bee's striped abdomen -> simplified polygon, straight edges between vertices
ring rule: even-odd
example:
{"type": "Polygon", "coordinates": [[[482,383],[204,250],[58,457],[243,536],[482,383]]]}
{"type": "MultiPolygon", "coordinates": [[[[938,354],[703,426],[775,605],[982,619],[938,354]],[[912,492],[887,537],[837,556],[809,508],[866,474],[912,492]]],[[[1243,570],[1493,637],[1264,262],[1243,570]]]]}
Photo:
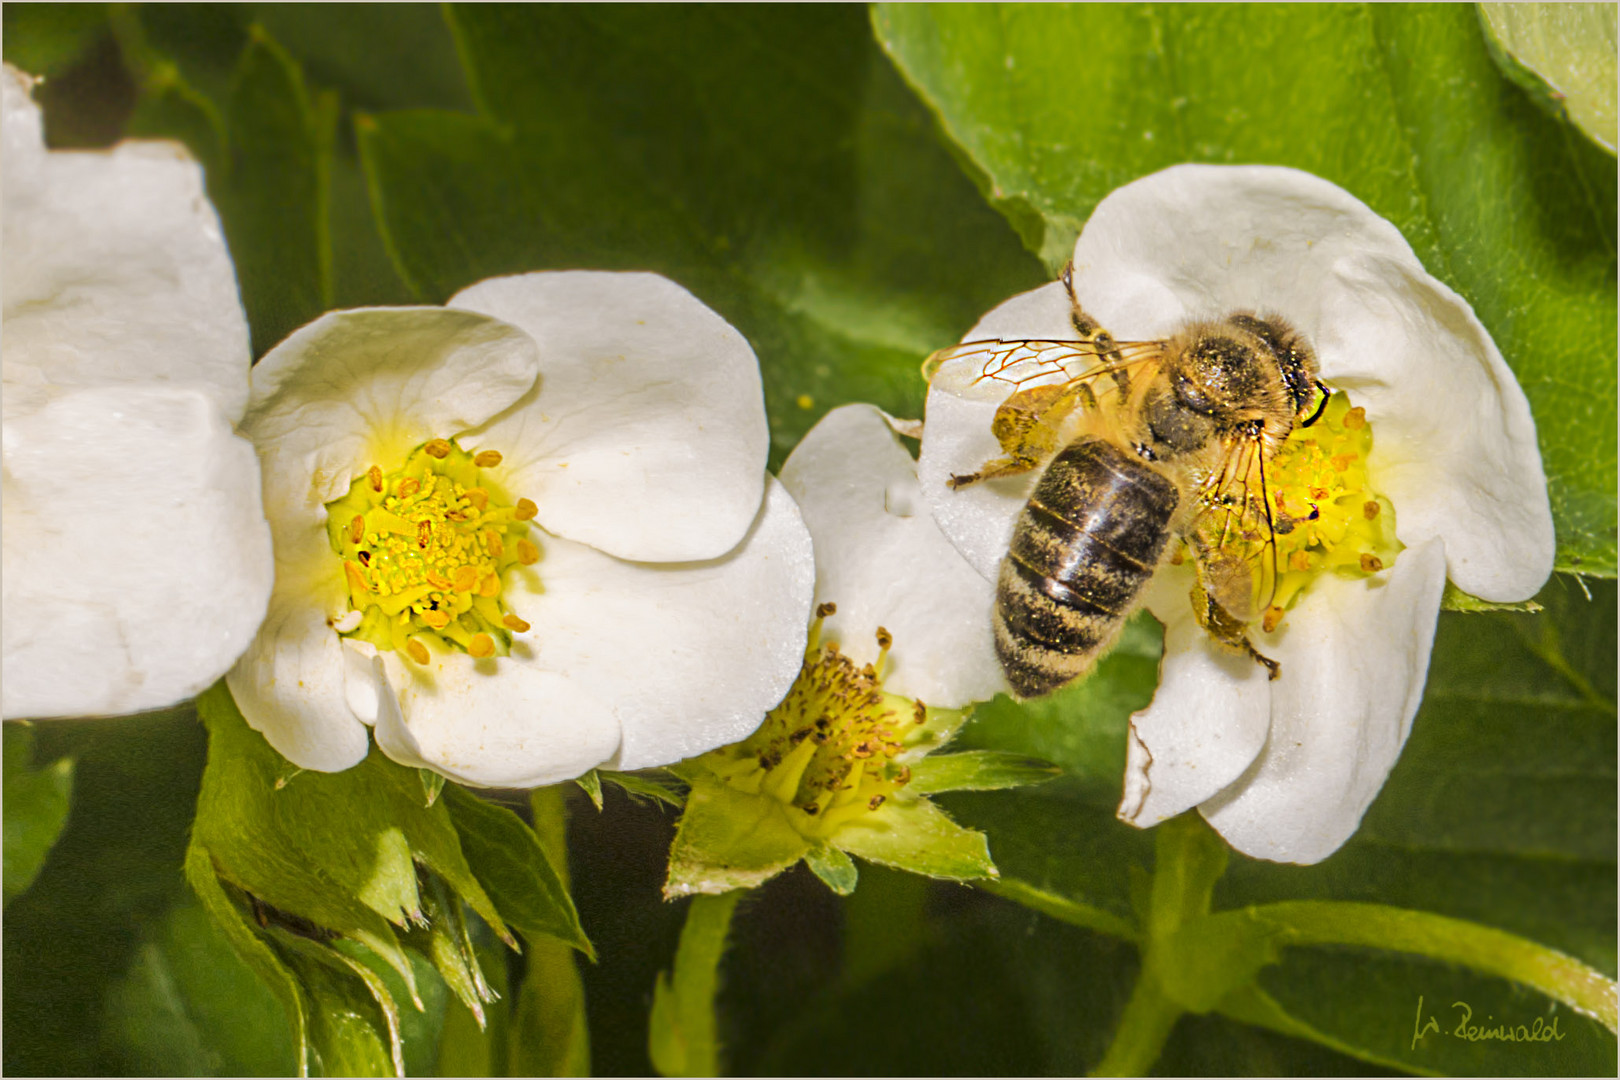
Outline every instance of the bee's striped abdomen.
{"type": "Polygon", "coordinates": [[[1011,548],[1002,563],[997,593],[995,628],[997,651],[1010,684],[1021,698],[1047,693],[1083,674],[1115,636],[1155,570],[1170,534],[1169,526],[1179,498],[1170,479],[1109,442],[1089,436],[1070,444],[1051,461],[1015,525],[1011,548]]]}

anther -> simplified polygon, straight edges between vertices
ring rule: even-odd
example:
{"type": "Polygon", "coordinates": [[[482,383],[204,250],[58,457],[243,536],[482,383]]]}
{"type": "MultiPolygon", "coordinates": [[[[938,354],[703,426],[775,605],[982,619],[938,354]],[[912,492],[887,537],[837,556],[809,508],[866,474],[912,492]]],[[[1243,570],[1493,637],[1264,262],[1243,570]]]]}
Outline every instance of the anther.
{"type": "Polygon", "coordinates": [[[379,493],[384,490],[383,479],[383,475],[380,467],[374,464],[368,469],[367,473],[368,481],[373,491],[379,493]]]}
{"type": "Polygon", "coordinates": [[[880,649],[888,650],[892,644],[892,635],[884,627],[878,626],[876,634],[876,639],[880,649]]]}
{"type": "Polygon", "coordinates": [[[440,460],[447,457],[451,449],[451,445],[446,439],[436,438],[427,442],[424,446],[424,450],[430,456],[440,460]]]}
{"type": "Polygon", "coordinates": [[[526,632],[531,629],[531,624],[524,620],[512,614],[506,614],[502,620],[504,626],[509,629],[515,632],[520,633],[526,632]]]}
{"type": "Polygon", "coordinates": [[[1383,569],[1383,564],[1380,558],[1375,555],[1363,552],[1360,556],[1360,567],[1364,573],[1373,573],[1383,569]]]}
{"type": "Polygon", "coordinates": [[[533,565],[539,561],[540,553],[536,545],[527,539],[521,539],[517,542],[516,549],[519,562],[525,565],[533,565]]]}
{"type": "Polygon", "coordinates": [[[471,592],[477,587],[479,579],[477,568],[471,566],[463,565],[454,572],[453,585],[455,591],[464,593],[471,592]]]}
{"type": "Polygon", "coordinates": [[[1299,571],[1305,571],[1310,569],[1310,560],[1308,554],[1303,551],[1295,550],[1289,557],[1289,565],[1291,569],[1299,571]]]}
{"type": "Polygon", "coordinates": [[[514,518],[520,521],[533,519],[536,515],[538,508],[534,502],[526,498],[519,498],[514,509],[514,518]]]}
{"type": "Polygon", "coordinates": [[[435,608],[421,612],[420,616],[423,622],[435,630],[442,630],[450,623],[450,615],[446,612],[435,608]]]}
{"type": "Polygon", "coordinates": [[[498,533],[493,530],[487,530],[483,533],[489,556],[493,559],[499,559],[505,550],[498,533]]]}
{"type": "Polygon", "coordinates": [[[502,457],[499,451],[491,450],[477,452],[473,459],[473,464],[480,468],[489,468],[500,464],[502,457]]]}
{"type": "Polygon", "coordinates": [[[418,525],[418,546],[424,550],[429,547],[432,539],[432,523],[428,520],[422,520],[418,525]]]}
{"type": "Polygon", "coordinates": [[[424,666],[429,663],[430,656],[425,646],[419,641],[413,638],[407,642],[406,650],[409,656],[417,663],[424,666]]]}
{"type": "Polygon", "coordinates": [[[417,479],[410,477],[406,477],[400,481],[397,490],[397,495],[402,498],[406,498],[414,494],[420,490],[421,484],[417,479]]]}
{"type": "Polygon", "coordinates": [[[479,633],[472,636],[467,648],[470,655],[478,659],[487,658],[494,655],[494,641],[488,633],[479,633]]]}
{"type": "Polygon", "coordinates": [[[1356,459],[1357,455],[1353,453],[1334,455],[1330,458],[1330,465],[1335,472],[1345,472],[1356,459]]]}
{"type": "Polygon", "coordinates": [[[357,544],[363,539],[364,533],[364,521],[363,517],[359,515],[355,515],[352,519],[350,524],[349,533],[351,543],[357,544]]]}
{"type": "Polygon", "coordinates": [[[481,597],[492,598],[498,596],[501,590],[501,584],[497,575],[489,574],[481,581],[478,592],[481,597]]]}
{"type": "Polygon", "coordinates": [[[815,614],[817,618],[825,618],[836,614],[836,604],[832,602],[826,602],[817,606],[815,614]]]}
{"type": "Polygon", "coordinates": [[[877,810],[886,800],[886,796],[882,794],[877,794],[872,797],[868,803],[868,808],[871,812],[877,810]]]}
{"type": "Polygon", "coordinates": [[[1369,500],[1364,503],[1363,510],[1364,517],[1369,520],[1377,518],[1380,512],[1380,504],[1375,500],[1369,500]]]}
{"type": "Polygon", "coordinates": [[[1343,426],[1349,430],[1360,429],[1365,423],[1365,407],[1355,407],[1346,413],[1343,420],[1343,426]]]}
{"type": "Polygon", "coordinates": [[[446,578],[436,570],[430,568],[424,575],[426,581],[430,584],[441,590],[448,591],[454,587],[450,579],[446,578]]]}
{"type": "Polygon", "coordinates": [[[477,487],[466,489],[464,496],[479,512],[486,511],[489,501],[488,491],[477,487]]]}
{"type": "Polygon", "coordinates": [[[1264,632],[1269,633],[1273,632],[1281,622],[1285,615],[1284,609],[1276,605],[1272,605],[1266,609],[1262,619],[1262,628],[1264,632]]]}
{"type": "Polygon", "coordinates": [[[353,562],[345,561],[344,565],[351,592],[356,593],[368,593],[372,590],[364,575],[363,571],[359,565],[353,562]]]}

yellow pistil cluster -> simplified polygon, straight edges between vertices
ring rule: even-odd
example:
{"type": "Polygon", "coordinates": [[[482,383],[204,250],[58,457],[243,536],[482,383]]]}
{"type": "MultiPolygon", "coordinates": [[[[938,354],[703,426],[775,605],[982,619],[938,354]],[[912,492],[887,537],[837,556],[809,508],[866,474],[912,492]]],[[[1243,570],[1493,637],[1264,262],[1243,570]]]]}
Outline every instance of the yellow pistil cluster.
{"type": "Polygon", "coordinates": [[[345,569],[352,613],[335,625],[344,636],[359,638],[426,664],[431,656],[418,636],[431,635],[479,659],[508,655],[512,634],[529,630],[529,624],[507,610],[501,600],[504,573],[514,566],[535,564],[541,555],[527,524],[538,508],[526,498],[509,505],[481,471],[499,464],[502,455],[490,449],[471,455],[447,439],[432,439],[412,451],[400,469],[385,474],[377,464],[355,479],[346,495],[327,504],[329,538],[345,569]]]}
{"type": "Polygon", "coordinates": [[[715,751],[701,759],[718,777],[744,793],[769,795],[784,804],[794,828],[811,840],[823,840],[840,826],[879,807],[909,782],[911,770],[896,757],[934,738],[926,705],[882,691],[882,670],[892,641],[887,631],[878,628],[879,659],[860,668],[834,646],[819,643],[821,621],[836,610],[833,604],[823,604],[818,610],[804,666],[789,693],[748,740],[715,751]]]}
{"type": "Polygon", "coordinates": [[[1263,629],[1274,630],[1302,591],[1318,574],[1326,570],[1354,576],[1368,576],[1392,565],[1402,547],[1395,535],[1394,509],[1388,499],[1371,488],[1365,467],[1373,436],[1363,408],[1351,408],[1347,394],[1333,393],[1321,417],[1310,428],[1296,428],[1270,463],[1266,475],[1275,533],[1277,574],[1275,594],[1263,617],[1263,629]]]}

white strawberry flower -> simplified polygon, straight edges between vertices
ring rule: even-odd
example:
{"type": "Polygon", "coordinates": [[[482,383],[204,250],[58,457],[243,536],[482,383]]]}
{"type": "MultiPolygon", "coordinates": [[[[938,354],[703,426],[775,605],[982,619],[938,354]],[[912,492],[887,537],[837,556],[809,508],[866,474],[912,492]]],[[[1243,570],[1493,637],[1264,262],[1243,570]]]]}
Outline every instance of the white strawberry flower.
{"type": "Polygon", "coordinates": [[[457,294],[446,307],[380,308],[333,312],[294,333],[259,362],[244,429],[258,445],[276,550],[276,588],[263,629],[228,679],[244,717],[294,764],[328,772],[352,766],[367,754],[369,726],[389,757],[472,785],[527,787],[568,779],[597,766],[632,769],[669,763],[747,736],[790,687],[803,657],[815,574],[810,539],[792,499],[765,471],[768,439],[757,360],[742,336],[680,286],[651,273],[541,272],[488,280],[457,294]]]}
{"type": "MultiPolygon", "coordinates": [[[[1132,718],[1121,818],[1144,828],[1196,806],[1236,849],[1256,857],[1307,864],[1327,857],[1351,836],[1397,759],[1419,706],[1445,581],[1485,601],[1518,602],[1535,594],[1551,572],[1555,540],[1533,420],[1523,391],[1466,301],[1426,272],[1398,230],[1345,191],[1310,174],[1278,167],[1186,165],[1165,170],[1116,190],[1099,204],[1075,245],[1073,288],[1089,313],[1121,341],[1165,338],[1187,321],[1242,310],[1280,316],[1313,345],[1324,381],[1362,409],[1373,439],[1364,464],[1368,487],[1391,504],[1401,550],[1393,565],[1365,574],[1317,573],[1274,633],[1250,628],[1259,650],[1281,663],[1280,679],[1216,644],[1192,617],[1190,565],[1161,567],[1144,604],[1165,626],[1165,652],[1155,701],[1132,718]]],[[[947,481],[1000,454],[989,425],[996,403],[969,401],[937,389],[930,394],[919,473],[939,525],[981,574],[992,581],[1037,473],[949,490],[947,481]]],[[[963,339],[1075,339],[1068,295],[1059,283],[1008,300],[963,339]]]]}
{"type": "Polygon", "coordinates": [[[0,675],[0,710],[7,719],[116,714],[162,707],[195,695],[220,677],[251,640],[264,614],[271,584],[271,551],[253,446],[232,430],[246,406],[251,357],[247,327],[218,219],[206,198],[200,168],[177,143],[126,141],[106,151],[47,151],[30,78],[7,64],[0,76],[3,147],[3,671],[0,675]]]}

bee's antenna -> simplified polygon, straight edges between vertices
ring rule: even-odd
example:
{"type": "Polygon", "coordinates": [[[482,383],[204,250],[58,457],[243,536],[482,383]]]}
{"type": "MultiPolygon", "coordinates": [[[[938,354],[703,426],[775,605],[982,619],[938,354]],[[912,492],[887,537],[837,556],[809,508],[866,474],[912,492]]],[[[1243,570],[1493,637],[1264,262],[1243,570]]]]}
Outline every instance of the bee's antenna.
{"type": "Polygon", "coordinates": [[[1325,411],[1331,397],[1331,391],[1318,379],[1315,384],[1320,396],[1320,402],[1310,418],[1301,423],[1301,427],[1308,428],[1318,421],[1325,411]]]}

